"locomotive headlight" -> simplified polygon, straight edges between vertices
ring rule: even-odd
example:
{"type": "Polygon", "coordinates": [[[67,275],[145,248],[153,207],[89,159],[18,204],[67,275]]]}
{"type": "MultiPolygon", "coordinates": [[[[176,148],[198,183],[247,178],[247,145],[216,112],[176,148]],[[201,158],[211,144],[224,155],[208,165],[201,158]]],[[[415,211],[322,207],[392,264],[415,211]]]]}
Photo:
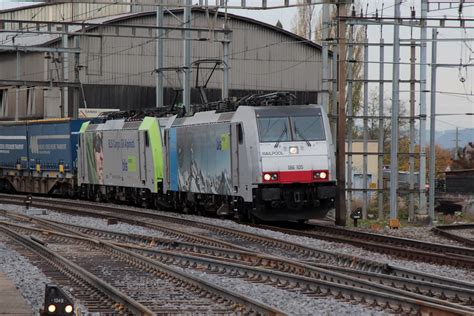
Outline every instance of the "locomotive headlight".
{"type": "Polygon", "coordinates": [[[273,173],[271,176],[271,180],[275,181],[278,180],[278,174],[277,173],[273,173]]]}
{"type": "Polygon", "coordinates": [[[314,171],[313,175],[313,179],[316,180],[327,180],[328,178],[328,171],[326,170],[321,170],[319,171],[314,171]]]}
{"type": "Polygon", "coordinates": [[[73,306],[71,305],[66,305],[65,308],[65,312],[68,313],[72,313],[73,309],[73,306]]]}
{"type": "Polygon", "coordinates": [[[263,177],[265,181],[270,181],[272,178],[271,174],[267,173],[263,175],[263,177]]]}
{"type": "Polygon", "coordinates": [[[53,313],[56,311],[56,306],[54,304],[50,304],[48,307],[48,312],[53,313]]]}
{"type": "Polygon", "coordinates": [[[289,147],[289,150],[290,154],[298,154],[298,147],[292,146],[293,147],[289,147]]]}

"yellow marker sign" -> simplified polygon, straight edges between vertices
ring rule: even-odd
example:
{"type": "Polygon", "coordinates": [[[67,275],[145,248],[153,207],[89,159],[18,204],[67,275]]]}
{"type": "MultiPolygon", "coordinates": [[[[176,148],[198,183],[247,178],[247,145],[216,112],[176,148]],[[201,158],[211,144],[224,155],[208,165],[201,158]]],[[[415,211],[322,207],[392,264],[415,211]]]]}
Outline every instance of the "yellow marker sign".
{"type": "Polygon", "coordinates": [[[136,172],[137,170],[136,156],[128,156],[127,163],[127,168],[129,172],[136,172]]]}
{"type": "Polygon", "coordinates": [[[221,135],[221,150],[229,150],[230,146],[230,139],[229,134],[226,133],[221,135]]]}

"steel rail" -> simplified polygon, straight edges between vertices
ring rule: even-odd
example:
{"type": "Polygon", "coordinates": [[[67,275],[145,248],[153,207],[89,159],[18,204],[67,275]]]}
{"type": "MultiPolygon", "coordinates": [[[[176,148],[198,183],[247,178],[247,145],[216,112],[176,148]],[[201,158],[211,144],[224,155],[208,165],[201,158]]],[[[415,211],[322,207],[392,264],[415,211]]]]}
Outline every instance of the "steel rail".
{"type": "MultiPolygon", "coordinates": [[[[265,283],[289,290],[299,290],[309,294],[325,293],[351,300],[360,301],[372,301],[378,306],[390,309],[396,312],[416,312],[451,313],[461,315],[474,312],[473,308],[442,300],[408,292],[343,274],[313,267],[306,265],[301,265],[303,269],[307,271],[303,277],[287,272],[271,271],[258,267],[251,267],[240,264],[189,255],[175,254],[168,251],[163,251],[117,243],[116,246],[129,249],[151,255],[153,260],[157,260],[167,265],[180,266],[184,268],[205,268],[208,272],[244,278],[252,282],[265,283]]],[[[472,303],[473,290],[467,298],[462,296],[458,299],[464,299],[466,304],[472,303]]],[[[48,233],[71,239],[71,235],[66,235],[62,233],[48,231],[48,233]]],[[[30,229],[28,226],[14,225],[19,228],[30,229]]],[[[38,233],[42,232],[38,229],[32,229],[38,233]]]]}
{"type": "Polygon", "coordinates": [[[258,225],[258,227],[297,236],[321,239],[329,241],[346,243],[374,251],[390,254],[405,258],[414,259],[466,268],[474,268],[474,249],[433,243],[410,239],[356,231],[330,226],[311,224],[312,229],[303,231],[299,230],[263,225],[258,225]]]}
{"type": "MultiPolygon", "coordinates": [[[[102,205],[95,205],[91,203],[82,203],[75,201],[63,200],[64,205],[60,204],[61,200],[42,199],[41,202],[36,196],[32,204],[34,207],[40,207],[73,214],[84,214],[90,216],[105,218],[112,217],[127,223],[171,233],[173,235],[193,241],[201,240],[207,244],[212,246],[238,249],[245,251],[249,251],[249,249],[216,239],[185,232],[183,230],[173,229],[163,224],[159,224],[144,220],[144,218],[153,219],[193,227],[201,228],[229,236],[243,238],[248,241],[256,242],[262,245],[271,245],[287,251],[291,251],[320,260],[331,260],[336,264],[346,266],[356,266],[360,269],[364,270],[379,271],[388,271],[388,265],[348,255],[336,253],[302,245],[295,243],[274,238],[261,236],[256,234],[244,232],[239,230],[170,216],[138,210],[102,205]],[[145,217],[140,219],[133,219],[117,214],[120,212],[129,215],[145,217]],[[109,213],[104,214],[100,214],[89,208],[92,206],[96,209],[104,211],[109,213]],[[87,206],[89,209],[83,209],[87,206]]],[[[4,199],[0,193],[0,203],[10,203],[22,205],[22,201],[14,198],[4,199]]]]}
{"type": "MultiPolygon", "coordinates": [[[[301,264],[301,268],[303,268],[308,276],[279,271],[272,271],[259,267],[251,267],[241,264],[206,258],[172,253],[165,251],[134,247],[128,246],[132,249],[151,254],[158,260],[170,264],[186,267],[197,267],[206,266],[208,271],[227,274],[231,276],[239,276],[260,282],[266,280],[272,284],[287,286],[291,290],[298,288],[303,291],[314,288],[322,287],[336,296],[344,295],[347,300],[359,295],[367,301],[375,300],[378,306],[389,306],[395,303],[398,307],[397,311],[431,311],[435,313],[449,312],[458,313],[474,313],[474,308],[450,302],[446,300],[431,297],[424,295],[406,291],[388,285],[380,284],[326,269],[321,269],[307,265],[301,264]]],[[[460,295],[461,289],[451,289],[451,298],[462,301],[467,305],[473,304],[474,292],[466,290],[461,292],[470,292],[466,296],[460,295]]],[[[425,292],[433,295],[434,286],[425,292]]],[[[292,267],[285,265],[283,271],[292,267]]]]}
{"type": "MultiPolygon", "coordinates": [[[[260,266],[285,272],[289,271],[294,274],[321,278],[321,274],[326,279],[333,279],[332,270],[337,270],[353,276],[367,279],[374,282],[404,290],[431,296],[436,296],[462,302],[469,305],[473,302],[474,286],[468,283],[452,281],[448,285],[443,280],[439,283],[432,280],[424,280],[424,275],[420,274],[415,278],[411,279],[404,276],[396,276],[374,273],[322,264],[308,264],[282,257],[274,256],[239,250],[233,250],[194,244],[135,234],[131,235],[69,224],[22,215],[8,214],[14,217],[21,217],[30,222],[35,221],[42,225],[53,229],[67,231],[72,234],[77,234],[84,237],[96,237],[106,235],[119,240],[117,243],[128,242],[138,242],[147,247],[154,246],[158,243],[167,245],[167,249],[178,250],[179,248],[183,252],[213,258],[217,257],[232,262],[241,262],[254,266],[260,266]],[[315,270],[314,267],[326,269],[328,271],[315,270]]],[[[135,245],[127,245],[123,247],[135,248],[135,245]]],[[[348,280],[339,280],[341,284],[348,280]]]]}
{"type": "Polygon", "coordinates": [[[53,265],[57,267],[60,266],[68,271],[75,276],[80,278],[93,287],[98,289],[116,302],[123,306],[132,313],[138,315],[154,315],[154,313],[147,308],[130,297],[126,296],[117,289],[106,283],[106,282],[67,259],[61,256],[44,246],[33,240],[24,237],[11,230],[3,225],[0,225],[0,230],[7,235],[13,240],[19,243],[38,254],[53,265]]]}
{"type": "MultiPolygon", "coordinates": [[[[101,214],[100,217],[114,217],[119,219],[123,218],[116,212],[122,212],[136,216],[138,214],[145,217],[161,219],[170,222],[203,228],[224,234],[238,236],[265,245],[285,250],[295,251],[310,257],[314,259],[333,260],[332,264],[339,266],[355,268],[359,270],[377,272],[417,280],[447,285],[455,287],[473,288],[470,283],[408,269],[394,265],[390,265],[342,254],[339,254],[278,239],[240,231],[235,229],[223,227],[211,224],[193,221],[188,219],[178,218],[167,215],[163,215],[147,211],[125,208],[118,206],[99,205],[87,202],[84,203],[76,201],[71,205],[70,200],[35,198],[33,204],[37,206],[42,206],[46,208],[53,208],[59,211],[73,213],[83,213],[93,216],[99,216],[89,209],[87,210],[81,210],[76,208],[91,207],[110,210],[110,212],[115,211],[107,216],[101,214]],[[61,201],[70,206],[69,211],[65,210],[65,206],[61,206],[57,203],[61,201]],[[44,203],[38,201],[48,201],[55,204],[51,205],[44,203]],[[76,209],[72,208],[75,204],[76,209]]],[[[164,226],[156,226],[148,221],[146,222],[124,218],[123,220],[130,223],[160,230],[164,226]]],[[[19,204],[18,196],[15,198],[10,198],[8,203],[19,204]]],[[[234,249],[248,251],[247,248],[235,246],[234,249]]],[[[4,199],[0,193],[0,202],[4,202],[4,199]]],[[[211,246],[219,247],[218,243],[211,246]]],[[[220,242],[216,238],[214,242],[220,242]]]]}
{"type": "Polygon", "coordinates": [[[223,298],[239,306],[248,312],[253,312],[262,315],[286,315],[282,311],[255,300],[249,297],[232,292],[224,288],[193,276],[162,263],[156,261],[110,242],[98,240],[93,238],[74,235],[48,230],[47,231],[0,221],[0,228],[7,225],[11,225],[19,229],[33,231],[39,234],[45,233],[50,236],[54,235],[62,238],[71,239],[81,243],[88,242],[92,247],[97,247],[107,252],[124,261],[132,263],[147,271],[152,270],[158,273],[163,273],[167,276],[179,280],[187,285],[196,292],[205,291],[211,295],[215,301],[223,298]]]}
{"type": "Polygon", "coordinates": [[[450,232],[450,231],[455,230],[474,229],[474,224],[458,224],[456,225],[442,225],[434,227],[431,230],[436,234],[449,239],[457,241],[469,247],[474,247],[474,236],[473,234],[473,238],[469,238],[461,236],[458,235],[450,232]]]}
{"type": "MultiPolygon", "coordinates": [[[[55,203],[50,199],[41,202],[35,201],[32,206],[41,207],[61,212],[67,212],[72,214],[76,214],[80,213],[92,217],[107,218],[111,218],[119,219],[120,221],[134,225],[138,223],[142,226],[154,229],[158,229],[170,235],[188,240],[194,242],[199,242],[203,244],[213,245],[219,247],[239,249],[246,249],[235,245],[219,240],[175,229],[169,227],[164,225],[153,224],[153,225],[142,221],[140,222],[134,219],[132,219],[112,213],[100,214],[95,211],[88,209],[79,209],[76,207],[84,207],[84,205],[69,203],[62,205],[58,203],[55,203]]],[[[7,199],[0,197],[0,203],[7,203],[19,205],[24,205],[23,200],[18,200],[16,197],[7,199]]],[[[99,209],[104,206],[98,205],[99,209]]],[[[0,212],[5,212],[5,210],[0,210],[0,212]]]]}

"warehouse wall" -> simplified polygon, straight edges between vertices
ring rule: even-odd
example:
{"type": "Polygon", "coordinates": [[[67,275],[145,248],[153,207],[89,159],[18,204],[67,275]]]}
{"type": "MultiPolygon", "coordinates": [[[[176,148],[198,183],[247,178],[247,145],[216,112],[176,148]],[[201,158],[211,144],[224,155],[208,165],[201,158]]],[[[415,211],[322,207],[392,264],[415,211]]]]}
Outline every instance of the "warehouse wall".
{"type": "MultiPolygon", "coordinates": [[[[229,15],[228,25],[232,31],[230,49],[230,96],[240,96],[256,92],[289,91],[294,92],[298,97],[298,103],[316,103],[318,93],[321,89],[321,52],[320,47],[283,30],[241,17],[229,15]]],[[[88,31],[95,36],[79,36],[81,52],[80,57],[80,78],[89,107],[114,107],[127,108],[131,106],[146,107],[153,107],[155,98],[155,55],[156,41],[152,38],[138,38],[142,35],[150,36],[156,31],[139,29],[129,30],[131,37],[119,37],[101,36],[99,29],[88,31]]],[[[50,82],[62,81],[64,63],[60,54],[32,53],[23,53],[20,60],[21,80],[34,80],[50,82]]],[[[218,32],[193,33],[194,42],[192,42],[193,60],[214,58],[223,59],[222,39],[223,35],[218,32]]],[[[183,63],[183,44],[181,31],[166,31],[164,67],[181,67],[183,63]]],[[[104,26],[101,30],[113,29],[113,23],[128,24],[156,25],[155,12],[147,12],[128,17],[116,16],[110,27],[104,26]]],[[[1,79],[16,79],[16,53],[0,53],[1,79]]],[[[176,90],[181,89],[182,75],[173,71],[165,73],[166,105],[171,103],[176,90]]],[[[217,29],[223,26],[223,17],[219,16],[216,21],[207,18],[204,11],[193,11],[192,26],[210,29],[217,29]]],[[[209,81],[207,94],[210,101],[220,99],[222,80],[222,71],[217,69],[209,81]]],[[[165,17],[165,25],[181,26],[180,21],[181,11],[176,11],[174,16],[168,13],[165,17]]],[[[69,53],[69,81],[74,79],[74,55],[69,53]]],[[[201,102],[197,90],[193,89],[191,102],[201,102]]],[[[199,73],[200,79],[199,84],[204,84],[209,70],[199,73]]],[[[61,47],[61,42],[57,40],[44,44],[52,47],[61,47]]],[[[197,70],[193,69],[193,87],[196,83],[197,70]]],[[[75,39],[71,37],[69,41],[69,47],[74,47],[75,39]]],[[[71,92],[69,96],[70,111],[73,103],[71,92]]]]}

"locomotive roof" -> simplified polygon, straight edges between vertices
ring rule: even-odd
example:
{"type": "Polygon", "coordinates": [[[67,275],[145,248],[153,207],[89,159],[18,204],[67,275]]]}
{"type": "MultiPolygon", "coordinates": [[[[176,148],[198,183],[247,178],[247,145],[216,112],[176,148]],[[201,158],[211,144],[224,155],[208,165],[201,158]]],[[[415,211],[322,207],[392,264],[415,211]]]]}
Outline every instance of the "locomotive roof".
{"type": "Polygon", "coordinates": [[[236,111],[242,110],[254,112],[256,116],[276,116],[274,117],[283,116],[309,116],[322,115],[322,107],[318,105],[300,105],[278,106],[264,106],[258,107],[241,105],[234,111],[225,112],[211,111],[198,112],[191,116],[176,118],[171,127],[180,126],[215,123],[227,122],[231,121],[236,111]]]}

